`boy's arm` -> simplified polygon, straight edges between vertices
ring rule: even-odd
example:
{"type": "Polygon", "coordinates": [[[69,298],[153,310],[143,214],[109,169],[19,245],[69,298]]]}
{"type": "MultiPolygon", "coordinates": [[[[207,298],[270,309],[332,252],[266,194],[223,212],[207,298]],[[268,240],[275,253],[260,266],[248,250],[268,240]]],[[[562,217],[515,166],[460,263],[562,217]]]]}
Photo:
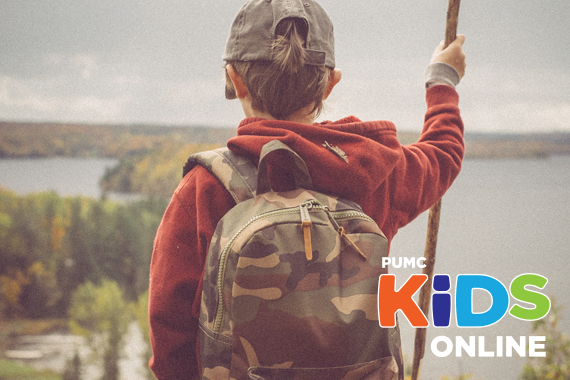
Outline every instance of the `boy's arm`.
{"type": "Polygon", "coordinates": [[[427,90],[426,96],[427,109],[423,131],[418,142],[401,148],[403,153],[392,175],[390,187],[390,198],[392,225],[394,231],[410,222],[438,201],[445,193],[460,172],[464,153],[463,125],[458,106],[458,95],[452,86],[445,85],[436,85],[427,90]]]}
{"type": "Polygon", "coordinates": [[[157,378],[162,380],[198,378],[197,339],[202,274],[206,255],[211,238],[219,220],[235,203],[229,194],[213,176],[204,167],[196,166],[181,182],[175,192],[160,224],[155,240],[150,272],[150,286],[149,313],[153,354],[150,365],[157,378]]]}
{"type": "Polygon", "coordinates": [[[465,73],[465,55],[461,49],[466,37],[458,35],[456,40],[442,51],[443,43],[439,45],[432,57],[431,63],[426,70],[426,96],[427,110],[423,130],[418,142],[402,148],[403,157],[394,173],[391,191],[392,222],[395,230],[407,224],[440,199],[458,175],[460,170],[464,154],[463,125],[458,106],[458,95],[454,88],[465,73]]]}

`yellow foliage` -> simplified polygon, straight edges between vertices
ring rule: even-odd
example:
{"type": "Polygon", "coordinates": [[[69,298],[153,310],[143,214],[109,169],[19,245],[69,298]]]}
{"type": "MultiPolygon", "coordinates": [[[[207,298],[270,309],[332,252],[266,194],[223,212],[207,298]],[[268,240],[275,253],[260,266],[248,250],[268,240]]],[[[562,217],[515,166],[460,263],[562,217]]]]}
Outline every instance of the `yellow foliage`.
{"type": "Polygon", "coordinates": [[[192,154],[202,151],[214,149],[219,147],[219,145],[209,144],[184,144],[177,142],[171,142],[154,151],[151,152],[144,156],[137,157],[136,161],[130,160],[122,160],[117,169],[113,174],[105,177],[101,186],[106,190],[125,191],[145,194],[158,195],[166,197],[170,197],[181,179],[182,172],[182,168],[188,157],[192,154]],[[120,188],[125,182],[130,184],[128,189],[120,188]]]}
{"type": "Polygon", "coordinates": [[[64,216],[60,214],[55,216],[52,221],[51,234],[51,245],[53,251],[61,251],[63,239],[65,235],[66,228],[69,224],[69,219],[64,216]]]}
{"type": "Polygon", "coordinates": [[[130,307],[124,299],[123,293],[115,282],[105,279],[99,287],[90,282],[85,283],[78,288],[73,295],[70,311],[70,326],[73,333],[79,335],[89,336],[93,333],[107,332],[111,332],[117,329],[121,331],[126,330],[126,327],[131,319],[131,312],[130,307]]]}
{"type": "Polygon", "coordinates": [[[19,298],[24,286],[29,283],[29,279],[19,270],[10,270],[8,275],[4,275],[0,276],[0,305],[3,304],[2,307],[8,307],[14,310],[20,310],[19,298]]]}
{"type": "Polygon", "coordinates": [[[0,228],[6,229],[11,227],[12,223],[12,219],[10,215],[0,211],[0,228]]]}
{"type": "Polygon", "coordinates": [[[150,335],[149,331],[150,327],[149,325],[148,308],[148,304],[149,294],[148,290],[141,294],[138,298],[137,302],[134,306],[134,314],[143,334],[145,341],[150,342],[150,335]]]}
{"type": "Polygon", "coordinates": [[[38,277],[42,277],[46,274],[46,270],[41,262],[35,262],[28,268],[27,273],[28,271],[28,276],[34,275],[38,277]]]}

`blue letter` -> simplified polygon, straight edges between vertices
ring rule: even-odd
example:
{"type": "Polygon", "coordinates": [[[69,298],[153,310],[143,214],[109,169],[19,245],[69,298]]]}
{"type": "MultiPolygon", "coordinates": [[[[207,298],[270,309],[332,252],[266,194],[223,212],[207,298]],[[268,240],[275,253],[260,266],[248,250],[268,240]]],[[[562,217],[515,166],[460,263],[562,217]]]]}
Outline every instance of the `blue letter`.
{"type": "Polygon", "coordinates": [[[458,275],[456,285],[455,303],[456,311],[456,318],[458,327],[484,327],[489,326],[499,321],[507,312],[509,305],[509,295],[507,290],[503,284],[495,278],[484,275],[458,275]],[[480,313],[473,313],[473,289],[483,289],[490,293],[492,300],[492,305],[487,311],[480,313]]]}
{"type": "MultiPolygon", "coordinates": [[[[451,307],[452,300],[450,293],[434,293],[432,296],[432,312],[433,322],[435,327],[449,327],[450,323],[451,307]]],[[[434,275],[433,287],[436,292],[447,292],[451,288],[449,275],[434,275]]]]}

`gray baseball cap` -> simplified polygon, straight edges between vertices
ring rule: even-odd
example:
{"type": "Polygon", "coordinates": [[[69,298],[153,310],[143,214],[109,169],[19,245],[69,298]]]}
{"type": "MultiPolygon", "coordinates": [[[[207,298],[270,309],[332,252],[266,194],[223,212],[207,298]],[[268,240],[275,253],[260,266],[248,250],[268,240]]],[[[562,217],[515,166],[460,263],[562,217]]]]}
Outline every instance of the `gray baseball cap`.
{"type": "Polygon", "coordinates": [[[223,57],[223,61],[273,61],[272,43],[275,38],[275,33],[277,26],[284,18],[298,18],[305,21],[308,29],[306,45],[307,59],[305,64],[319,66],[335,67],[333,26],[332,21],[326,11],[314,0],[250,0],[240,10],[233,21],[223,57]]]}

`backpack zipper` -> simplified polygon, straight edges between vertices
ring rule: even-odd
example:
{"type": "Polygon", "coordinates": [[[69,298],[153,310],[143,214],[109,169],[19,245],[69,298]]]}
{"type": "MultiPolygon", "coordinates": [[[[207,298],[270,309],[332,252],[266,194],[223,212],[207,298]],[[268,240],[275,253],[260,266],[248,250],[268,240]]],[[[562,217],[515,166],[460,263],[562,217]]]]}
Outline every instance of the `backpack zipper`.
{"type": "Polygon", "coordinates": [[[220,255],[220,261],[217,281],[218,295],[218,304],[216,313],[216,317],[213,330],[218,333],[219,331],[222,320],[223,300],[223,280],[225,276],[225,267],[229,250],[239,235],[250,225],[258,220],[277,215],[293,213],[299,212],[299,210],[296,206],[295,208],[290,208],[271,211],[265,213],[254,217],[249,220],[236,232],[225,246],[220,255]]]}
{"type": "Polygon", "coordinates": [[[254,217],[249,220],[236,232],[225,246],[220,255],[220,259],[217,282],[218,292],[218,304],[213,328],[214,332],[221,333],[220,329],[223,316],[223,280],[225,276],[226,263],[229,250],[239,235],[249,226],[258,220],[274,216],[295,213],[300,213],[301,217],[301,225],[303,229],[306,256],[309,261],[312,259],[312,248],[310,242],[310,229],[312,225],[310,218],[310,211],[312,209],[325,211],[329,219],[339,234],[347,239],[366,260],[366,257],[344,233],[343,228],[338,225],[337,220],[349,218],[359,218],[368,220],[374,222],[372,218],[362,212],[356,211],[330,211],[328,206],[322,205],[317,199],[312,199],[306,201],[295,207],[271,211],[262,214],[254,217]]]}
{"type": "Polygon", "coordinates": [[[311,233],[312,222],[310,218],[309,207],[311,205],[306,202],[305,202],[299,206],[301,215],[301,225],[303,233],[304,244],[306,259],[310,262],[313,258],[312,250],[311,233]]]}

